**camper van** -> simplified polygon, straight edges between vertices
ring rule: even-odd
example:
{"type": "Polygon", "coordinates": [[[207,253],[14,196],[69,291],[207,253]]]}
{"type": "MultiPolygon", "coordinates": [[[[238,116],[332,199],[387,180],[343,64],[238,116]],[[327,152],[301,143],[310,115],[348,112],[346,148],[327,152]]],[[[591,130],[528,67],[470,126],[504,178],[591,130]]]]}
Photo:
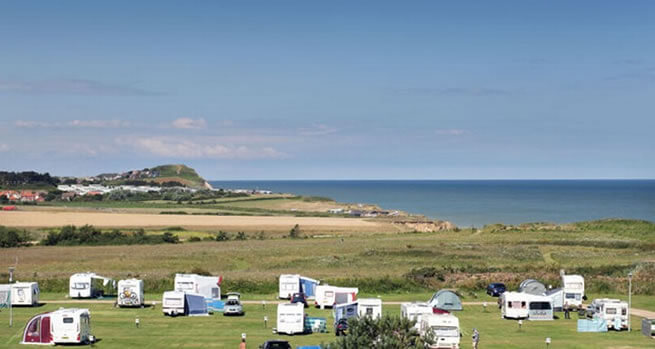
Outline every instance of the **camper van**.
{"type": "Polygon", "coordinates": [[[125,280],[120,280],[118,283],[118,292],[117,305],[120,307],[144,307],[145,302],[144,295],[144,284],[143,280],[133,279],[129,279],[125,280]]]}
{"type": "Polygon", "coordinates": [[[326,307],[331,307],[336,304],[340,304],[353,302],[357,300],[358,288],[351,288],[341,287],[326,285],[317,285],[316,288],[315,305],[322,309],[326,307]]]}
{"type": "Polygon", "coordinates": [[[422,316],[419,326],[419,332],[421,336],[425,336],[431,333],[435,342],[427,348],[459,348],[460,341],[461,337],[458,318],[456,316],[449,314],[432,314],[422,316]]]}
{"type": "Polygon", "coordinates": [[[427,303],[422,303],[415,302],[411,303],[401,303],[401,317],[406,318],[410,320],[416,321],[415,327],[418,331],[420,328],[420,324],[421,318],[425,315],[432,315],[434,312],[433,308],[427,303]]]}
{"type": "Polygon", "coordinates": [[[50,313],[52,338],[53,342],[57,344],[74,344],[87,343],[91,342],[90,325],[90,314],[88,309],[61,309],[54,312],[50,313]]]}
{"type": "Polygon", "coordinates": [[[319,281],[296,274],[282,274],[279,278],[279,293],[278,297],[281,299],[290,299],[293,294],[303,292],[307,298],[315,298],[316,288],[319,283],[319,281]]]}
{"type": "Polygon", "coordinates": [[[563,307],[566,308],[576,310],[582,307],[583,300],[586,299],[584,291],[585,286],[584,283],[584,278],[580,275],[567,275],[562,271],[561,275],[562,279],[563,299],[563,307]]]}
{"type": "Polygon", "coordinates": [[[382,313],[382,300],[378,298],[361,298],[357,300],[358,304],[358,313],[359,317],[369,316],[373,318],[380,318],[382,313]]]}
{"type": "Polygon", "coordinates": [[[185,310],[185,297],[184,292],[174,291],[167,291],[163,293],[162,300],[162,310],[165,315],[174,316],[179,315],[183,315],[185,310]]]}
{"type": "Polygon", "coordinates": [[[278,334],[286,334],[290,335],[304,333],[304,306],[300,303],[284,303],[278,304],[277,311],[277,325],[276,330],[278,334]]]}
{"type": "Polygon", "coordinates": [[[25,327],[21,344],[39,344],[43,345],[58,344],[77,344],[93,342],[95,339],[90,334],[90,315],[88,309],[63,309],[63,308],[54,312],[38,314],[30,319],[25,327]]]}
{"type": "Polygon", "coordinates": [[[12,306],[35,306],[39,304],[39,299],[40,291],[37,282],[18,282],[10,284],[11,290],[11,302],[12,306]]]}
{"type": "Polygon", "coordinates": [[[221,299],[221,292],[220,285],[222,281],[222,277],[204,276],[193,274],[175,274],[174,289],[176,291],[201,295],[207,299],[221,299]]]}
{"type": "Polygon", "coordinates": [[[501,310],[501,316],[506,319],[522,319],[527,318],[529,314],[528,303],[532,295],[524,293],[518,292],[505,292],[500,296],[501,310]]]}
{"type": "Polygon", "coordinates": [[[619,331],[628,328],[628,303],[617,299],[610,299],[604,298],[602,299],[594,299],[587,309],[587,315],[596,318],[600,318],[607,321],[608,329],[613,329],[619,331]]]}
{"type": "Polygon", "coordinates": [[[547,296],[530,295],[528,299],[528,320],[534,321],[543,320],[554,320],[553,311],[553,307],[551,298],[547,296]]]}
{"type": "Polygon", "coordinates": [[[101,297],[106,294],[112,294],[115,289],[115,281],[109,278],[103,277],[93,273],[76,273],[71,276],[69,282],[69,296],[72,298],[94,298],[101,297]]]}

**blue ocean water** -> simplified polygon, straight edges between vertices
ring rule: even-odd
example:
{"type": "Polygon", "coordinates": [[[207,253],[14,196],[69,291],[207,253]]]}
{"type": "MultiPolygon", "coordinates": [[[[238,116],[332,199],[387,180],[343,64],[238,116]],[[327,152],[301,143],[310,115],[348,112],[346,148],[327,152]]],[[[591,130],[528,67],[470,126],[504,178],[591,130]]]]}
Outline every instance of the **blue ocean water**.
{"type": "Polygon", "coordinates": [[[291,180],[287,181],[210,181],[215,188],[265,189],[279,192],[330,197],[341,202],[377,204],[386,209],[395,209],[421,214],[434,219],[447,220],[464,227],[495,223],[516,224],[530,222],[546,222],[561,223],[604,218],[631,218],[655,221],[655,180],[353,180],[341,181],[319,180],[291,180]]]}

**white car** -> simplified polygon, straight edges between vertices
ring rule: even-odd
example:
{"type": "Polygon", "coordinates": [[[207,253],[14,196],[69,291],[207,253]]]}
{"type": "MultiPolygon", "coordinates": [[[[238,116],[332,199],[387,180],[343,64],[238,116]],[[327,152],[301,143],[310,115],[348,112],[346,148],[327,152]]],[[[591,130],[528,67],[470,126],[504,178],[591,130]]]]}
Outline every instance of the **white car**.
{"type": "Polygon", "coordinates": [[[235,292],[227,293],[227,300],[224,306],[223,316],[233,315],[237,315],[241,316],[245,314],[243,310],[242,304],[240,302],[240,294],[235,292]]]}

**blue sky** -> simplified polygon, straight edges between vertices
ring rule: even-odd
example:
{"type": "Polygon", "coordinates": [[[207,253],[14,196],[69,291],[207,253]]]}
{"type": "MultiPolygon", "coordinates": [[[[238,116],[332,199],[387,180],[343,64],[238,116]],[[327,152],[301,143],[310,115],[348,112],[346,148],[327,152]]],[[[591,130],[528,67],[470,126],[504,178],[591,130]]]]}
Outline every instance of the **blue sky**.
{"type": "Polygon", "coordinates": [[[87,175],[171,163],[187,163],[209,179],[300,179],[655,178],[655,2],[564,1],[406,2],[362,1],[243,1],[225,2],[115,1],[103,3],[86,1],[40,2],[0,1],[0,157],[3,170],[38,170],[60,175],[87,175]]]}

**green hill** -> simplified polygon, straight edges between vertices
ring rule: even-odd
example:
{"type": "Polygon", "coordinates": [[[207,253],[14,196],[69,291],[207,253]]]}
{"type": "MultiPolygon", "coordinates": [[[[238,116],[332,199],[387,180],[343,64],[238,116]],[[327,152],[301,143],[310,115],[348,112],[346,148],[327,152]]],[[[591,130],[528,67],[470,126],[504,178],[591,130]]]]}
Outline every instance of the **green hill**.
{"type": "Polygon", "coordinates": [[[174,182],[181,183],[188,187],[199,188],[205,187],[208,185],[205,179],[199,176],[197,172],[194,169],[182,164],[175,164],[171,165],[163,165],[154,167],[150,169],[150,173],[156,173],[157,175],[149,180],[159,183],[174,182]]]}

